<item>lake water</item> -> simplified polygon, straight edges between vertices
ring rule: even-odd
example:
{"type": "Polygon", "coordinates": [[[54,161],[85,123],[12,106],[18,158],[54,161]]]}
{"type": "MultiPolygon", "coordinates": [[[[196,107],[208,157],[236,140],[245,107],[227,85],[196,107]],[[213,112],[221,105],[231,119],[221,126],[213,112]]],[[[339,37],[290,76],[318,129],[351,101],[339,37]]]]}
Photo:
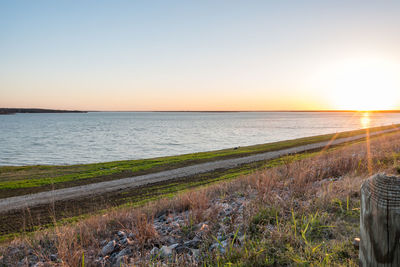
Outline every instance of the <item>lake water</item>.
{"type": "Polygon", "coordinates": [[[366,115],[362,113],[277,112],[236,112],[230,113],[162,112],[93,112],[89,113],[37,114],[27,114],[5,115],[0,116],[0,165],[66,164],[87,163],[146,158],[220,149],[264,143],[356,129],[377,126],[400,123],[400,113],[383,113],[366,115]]]}

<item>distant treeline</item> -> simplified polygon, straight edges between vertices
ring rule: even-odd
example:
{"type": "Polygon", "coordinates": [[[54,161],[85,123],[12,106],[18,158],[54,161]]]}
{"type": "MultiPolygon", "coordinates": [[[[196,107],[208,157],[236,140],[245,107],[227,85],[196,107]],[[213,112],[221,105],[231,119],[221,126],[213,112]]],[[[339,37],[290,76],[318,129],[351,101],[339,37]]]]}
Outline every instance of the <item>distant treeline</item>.
{"type": "Polygon", "coordinates": [[[58,110],[46,109],[42,109],[32,108],[34,109],[28,108],[0,108],[0,114],[2,115],[6,114],[25,113],[86,113],[86,111],[68,110],[58,110]]]}

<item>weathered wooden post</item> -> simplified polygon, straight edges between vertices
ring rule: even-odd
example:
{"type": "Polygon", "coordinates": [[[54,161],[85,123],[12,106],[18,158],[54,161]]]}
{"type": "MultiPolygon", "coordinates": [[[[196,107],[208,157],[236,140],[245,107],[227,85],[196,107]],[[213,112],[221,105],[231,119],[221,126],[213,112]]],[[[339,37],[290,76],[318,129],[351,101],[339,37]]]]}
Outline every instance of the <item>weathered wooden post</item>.
{"type": "Polygon", "coordinates": [[[360,266],[400,266],[400,177],[390,176],[380,173],[371,177],[362,184],[361,189],[361,205],[360,228],[360,248],[359,252],[360,262],[360,266]]]}

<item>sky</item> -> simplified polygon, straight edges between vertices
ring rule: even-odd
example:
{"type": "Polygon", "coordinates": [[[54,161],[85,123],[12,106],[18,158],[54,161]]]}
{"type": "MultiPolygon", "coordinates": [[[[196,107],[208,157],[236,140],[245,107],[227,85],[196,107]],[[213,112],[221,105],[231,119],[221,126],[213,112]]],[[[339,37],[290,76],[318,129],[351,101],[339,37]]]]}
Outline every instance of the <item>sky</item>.
{"type": "Polygon", "coordinates": [[[342,109],[400,109],[400,1],[227,1],[89,1],[29,1],[1,0],[0,5],[0,107],[12,107],[123,111],[180,110],[319,110],[342,109]]]}

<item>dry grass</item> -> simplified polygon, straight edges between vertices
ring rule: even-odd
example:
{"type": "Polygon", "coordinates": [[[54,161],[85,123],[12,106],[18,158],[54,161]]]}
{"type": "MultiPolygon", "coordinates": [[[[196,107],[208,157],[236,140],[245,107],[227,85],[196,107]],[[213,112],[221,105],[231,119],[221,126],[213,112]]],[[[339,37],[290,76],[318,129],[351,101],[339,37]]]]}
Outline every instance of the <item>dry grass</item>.
{"type": "MultiPolygon", "coordinates": [[[[122,229],[135,235],[133,247],[144,254],[157,242],[158,235],[153,226],[153,218],[172,212],[189,211],[192,219],[195,223],[207,220],[212,224],[215,210],[209,211],[212,199],[230,198],[241,194],[249,200],[240,227],[245,233],[254,221],[255,216],[265,211],[266,207],[275,212],[278,220],[273,228],[255,234],[257,238],[248,242],[255,242],[264,249],[262,253],[244,256],[242,249],[237,247],[239,259],[226,255],[209,255],[209,259],[205,259],[205,263],[218,262],[225,263],[229,261],[256,264],[260,254],[266,259],[274,257],[275,265],[279,259],[279,264],[289,264],[305,262],[338,263],[345,265],[355,265],[355,252],[341,244],[357,235],[357,205],[359,188],[363,180],[372,173],[380,172],[397,173],[400,162],[400,134],[391,134],[338,149],[322,152],[313,157],[293,162],[286,162],[280,166],[271,169],[260,171],[248,176],[180,194],[172,199],[163,199],[138,208],[127,208],[110,210],[107,214],[93,216],[71,225],[61,226],[12,241],[9,246],[23,248],[24,254],[30,249],[41,258],[47,259],[51,253],[57,252],[64,266],[80,266],[83,254],[85,254],[85,262],[94,261],[101,247],[101,242],[115,235],[115,231],[122,229]],[[297,225],[297,221],[315,221],[317,217],[320,224],[334,226],[316,237],[312,235],[306,238],[298,237],[302,228],[297,225]],[[323,257],[322,247],[333,252],[332,257],[323,257]],[[336,258],[337,250],[350,255],[336,258]],[[317,248],[307,246],[322,244],[323,239],[324,244],[317,248]],[[355,217],[355,225],[351,224],[355,217]],[[347,212],[342,214],[343,209],[347,212]]],[[[1,252],[5,255],[10,248],[4,247],[1,252]]],[[[15,260],[10,256],[9,261],[15,260]]],[[[15,255],[15,259],[21,255],[15,255]]]]}

